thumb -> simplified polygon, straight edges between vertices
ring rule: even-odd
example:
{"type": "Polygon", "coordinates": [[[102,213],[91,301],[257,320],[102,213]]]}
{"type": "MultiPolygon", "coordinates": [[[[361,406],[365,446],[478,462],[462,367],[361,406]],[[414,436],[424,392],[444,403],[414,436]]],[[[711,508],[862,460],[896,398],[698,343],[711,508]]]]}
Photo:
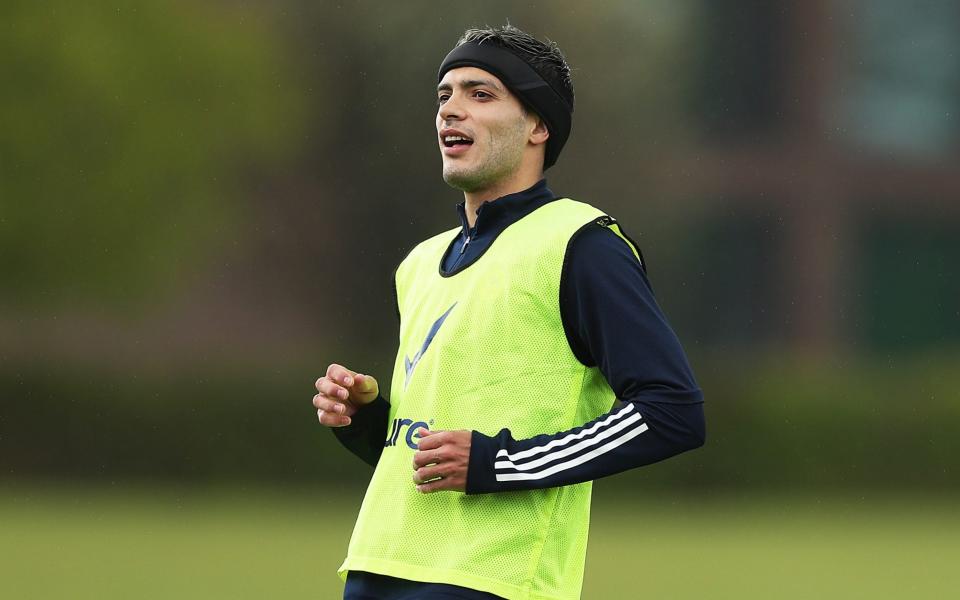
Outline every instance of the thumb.
{"type": "Polygon", "coordinates": [[[374,379],[370,376],[365,375],[358,373],[355,376],[355,382],[358,386],[358,391],[363,393],[372,391],[374,388],[374,379]]]}

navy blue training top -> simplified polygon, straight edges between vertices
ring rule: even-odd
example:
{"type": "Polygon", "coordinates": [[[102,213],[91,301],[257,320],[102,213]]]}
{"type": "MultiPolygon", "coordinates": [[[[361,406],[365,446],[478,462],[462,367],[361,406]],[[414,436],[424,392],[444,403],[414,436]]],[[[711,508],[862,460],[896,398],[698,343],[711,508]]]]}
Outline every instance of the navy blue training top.
{"type": "MultiPolygon", "coordinates": [[[[532,438],[515,440],[506,427],[492,437],[473,431],[466,494],[552,487],[592,480],[658,461],[702,445],[705,438],[703,398],[681,346],[656,301],[644,267],[626,243],[600,220],[583,226],[570,241],[561,274],[560,297],[561,318],[572,352],[586,366],[597,366],[618,398],[610,411],[589,422],[563,432],[546,432],[532,438]],[[505,449],[511,460],[494,461],[498,452],[505,449]]],[[[447,276],[472,264],[507,226],[557,198],[543,179],[526,190],[486,202],[478,208],[474,228],[469,228],[464,201],[457,205],[462,228],[437,267],[447,276]]],[[[332,429],[342,444],[367,463],[375,466],[383,449],[389,409],[388,401],[381,396],[354,415],[350,426],[332,429]]],[[[370,584],[369,576],[348,577],[347,591],[360,589],[361,582],[370,584]]],[[[490,594],[437,597],[490,598],[490,594]]],[[[399,600],[408,596],[382,595],[369,597],[399,600]]],[[[390,578],[376,577],[376,584],[389,586],[390,578]]],[[[344,595],[351,599],[365,597],[344,595]]]]}

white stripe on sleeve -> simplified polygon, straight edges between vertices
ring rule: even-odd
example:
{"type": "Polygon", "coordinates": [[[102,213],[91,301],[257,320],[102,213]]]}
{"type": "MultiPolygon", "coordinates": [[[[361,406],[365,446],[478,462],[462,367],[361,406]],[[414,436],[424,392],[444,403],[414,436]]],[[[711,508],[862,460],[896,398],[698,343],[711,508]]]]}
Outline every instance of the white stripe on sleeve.
{"type": "Polygon", "coordinates": [[[554,474],[577,466],[614,449],[646,431],[649,427],[644,423],[640,427],[629,430],[622,435],[589,452],[567,461],[537,472],[529,473],[496,474],[496,481],[534,480],[542,479],[554,474]]]}
{"type": "Polygon", "coordinates": [[[546,452],[554,448],[565,445],[576,440],[581,439],[623,418],[635,409],[633,403],[629,403],[619,411],[586,429],[574,434],[570,434],[562,438],[553,440],[546,444],[530,448],[511,455],[504,449],[499,450],[496,455],[496,458],[506,457],[508,460],[515,461],[546,452]]]}
{"type": "Polygon", "coordinates": [[[495,469],[515,469],[523,471],[531,470],[594,446],[615,435],[626,428],[642,420],[641,415],[635,412],[627,418],[620,421],[615,425],[604,430],[596,436],[573,444],[564,449],[551,452],[537,459],[525,463],[517,464],[509,460],[495,462],[495,469]]]}

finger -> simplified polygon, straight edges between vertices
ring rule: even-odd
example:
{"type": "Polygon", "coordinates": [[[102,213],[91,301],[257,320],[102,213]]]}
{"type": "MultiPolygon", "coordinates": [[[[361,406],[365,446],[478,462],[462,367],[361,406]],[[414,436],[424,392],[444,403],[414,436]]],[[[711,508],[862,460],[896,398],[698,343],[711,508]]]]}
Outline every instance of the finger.
{"type": "Polygon", "coordinates": [[[439,463],[442,461],[442,457],[441,450],[436,450],[415,452],[413,460],[414,470],[427,465],[439,463]]]}
{"type": "Polygon", "coordinates": [[[350,417],[342,415],[338,413],[330,412],[322,410],[318,410],[317,413],[319,422],[323,425],[330,427],[340,427],[350,425],[351,421],[350,417]]]}
{"type": "Polygon", "coordinates": [[[333,362],[327,369],[327,377],[336,382],[349,387],[353,384],[353,376],[357,374],[353,371],[333,362]]]}
{"type": "Polygon", "coordinates": [[[444,465],[435,465],[433,466],[423,467],[414,471],[413,476],[413,480],[415,484],[423,484],[435,479],[441,478],[446,475],[448,471],[448,467],[444,465]]]}
{"type": "Polygon", "coordinates": [[[324,377],[317,381],[317,388],[320,393],[332,398],[338,398],[342,400],[345,400],[349,398],[349,392],[343,387],[335,383],[326,377],[324,377]]]}
{"type": "Polygon", "coordinates": [[[336,380],[330,376],[326,375],[317,379],[315,383],[315,387],[318,391],[322,392],[323,391],[322,387],[328,385],[337,385],[336,380]]]}
{"type": "Polygon", "coordinates": [[[318,394],[313,397],[313,404],[315,408],[329,412],[342,414],[346,412],[346,408],[344,404],[342,404],[336,400],[322,394],[318,394]]]}
{"type": "Polygon", "coordinates": [[[416,485],[416,490],[422,493],[427,493],[450,490],[454,490],[455,489],[452,483],[446,479],[440,479],[430,482],[416,485]]]}
{"type": "Polygon", "coordinates": [[[420,438],[418,445],[418,450],[432,450],[440,447],[446,442],[449,435],[446,431],[442,430],[436,431],[430,431],[424,428],[419,428],[418,430],[420,438]]]}

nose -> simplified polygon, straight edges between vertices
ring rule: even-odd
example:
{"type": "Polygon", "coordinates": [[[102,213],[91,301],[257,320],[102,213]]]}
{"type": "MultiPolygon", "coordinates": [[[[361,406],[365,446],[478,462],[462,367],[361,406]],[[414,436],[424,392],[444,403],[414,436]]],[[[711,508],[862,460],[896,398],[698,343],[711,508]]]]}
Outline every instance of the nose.
{"type": "Polygon", "coordinates": [[[439,106],[438,112],[438,116],[441,120],[445,121],[462,119],[464,115],[463,107],[457,94],[454,91],[445,102],[439,106]]]}

